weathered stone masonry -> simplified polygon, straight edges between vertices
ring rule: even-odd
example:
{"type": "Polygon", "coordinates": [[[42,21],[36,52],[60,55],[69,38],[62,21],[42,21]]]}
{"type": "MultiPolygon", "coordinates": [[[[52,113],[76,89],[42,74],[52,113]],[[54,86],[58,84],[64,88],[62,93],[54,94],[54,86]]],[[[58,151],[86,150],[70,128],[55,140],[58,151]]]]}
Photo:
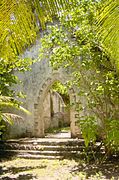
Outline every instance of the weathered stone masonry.
{"type": "MultiPolygon", "coordinates": [[[[70,78],[69,74],[64,71],[63,69],[59,69],[58,71],[54,71],[49,65],[49,63],[48,59],[44,59],[43,61],[37,62],[33,64],[30,71],[23,73],[18,74],[19,77],[22,82],[19,86],[15,87],[16,91],[22,91],[26,94],[26,98],[24,100],[24,107],[28,109],[31,113],[30,115],[24,114],[22,116],[24,120],[23,120],[18,124],[17,125],[17,120],[14,124],[10,129],[9,136],[10,138],[19,137],[24,137],[28,136],[33,137],[45,137],[44,130],[43,107],[43,103],[46,96],[51,87],[55,81],[59,81],[63,84],[70,78]]],[[[38,40],[35,45],[24,53],[24,57],[28,57],[34,59],[38,58],[38,55],[40,46],[40,42],[38,40]]],[[[76,137],[77,136],[77,132],[79,133],[75,124],[76,118],[76,113],[74,107],[72,107],[70,111],[71,132],[72,137],[76,137]]],[[[76,101],[76,97],[74,89],[73,89],[69,91],[70,103],[71,101],[71,103],[76,101]]]]}

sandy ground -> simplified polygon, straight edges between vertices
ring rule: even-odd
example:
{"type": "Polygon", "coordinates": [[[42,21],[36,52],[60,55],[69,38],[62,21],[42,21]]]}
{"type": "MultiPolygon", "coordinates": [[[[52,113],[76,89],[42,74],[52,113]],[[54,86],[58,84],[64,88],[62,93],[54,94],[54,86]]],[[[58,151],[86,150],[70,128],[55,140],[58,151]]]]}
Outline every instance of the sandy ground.
{"type": "Polygon", "coordinates": [[[70,160],[66,159],[62,160],[40,160],[20,159],[18,158],[16,159],[4,161],[0,163],[0,180],[84,180],[88,179],[93,180],[106,180],[108,179],[119,180],[119,163],[113,163],[109,162],[105,164],[100,165],[90,164],[90,165],[78,160],[70,160]]]}

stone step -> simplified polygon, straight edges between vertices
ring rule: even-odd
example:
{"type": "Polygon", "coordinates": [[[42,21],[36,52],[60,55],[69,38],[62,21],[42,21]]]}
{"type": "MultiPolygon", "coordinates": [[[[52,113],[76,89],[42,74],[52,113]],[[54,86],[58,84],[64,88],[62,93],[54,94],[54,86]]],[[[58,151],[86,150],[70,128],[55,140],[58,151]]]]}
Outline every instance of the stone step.
{"type": "Polygon", "coordinates": [[[29,150],[4,150],[4,154],[5,152],[8,153],[12,153],[21,154],[25,153],[37,155],[43,154],[44,155],[57,155],[61,154],[65,155],[70,154],[79,154],[84,152],[81,151],[72,151],[72,150],[67,152],[65,151],[54,151],[56,150],[48,151],[38,151],[34,150],[36,151],[31,150],[27,151],[29,150]]]}
{"type": "Polygon", "coordinates": [[[0,144],[5,144],[3,143],[11,144],[15,143],[13,144],[23,144],[27,145],[25,144],[40,145],[84,145],[84,140],[82,139],[78,140],[80,139],[63,139],[51,138],[53,139],[49,138],[40,138],[36,139],[32,138],[33,139],[20,139],[16,140],[16,139],[4,141],[0,141],[0,144]]]}
{"type": "MultiPolygon", "coordinates": [[[[23,150],[25,151],[21,150],[6,150],[1,152],[0,150],[0,157],[9,157],[13,156],[21,158],[30,158],[41,159],[42,157],[46,159],[53,159],[53,156],[55,159],[64,158],[85,158],[87,154],[85,152],[79,151],[68,151],[70,152],[63,151],[59,152],[61,151],[27,151],[23,150]]],[[[92,155],[91,151],[90,153],[89,151],[88,155],[92,155]]],[[[97,153],[95,154],[99,154],[96,152],[94,153],[93,154],[97,153]]],[[[104,154],[104,152],[100,153],[103,154],[104,154]]]]}
{"type": "MultiPolygon", "coordinates": [[[[86,155],[85,151],[84,140],[80,139],[60,139],[54,138],[56,139],[46,138],[29,138],[30,139],[26,138],[22,139],[4,141],[0,141],[0,157],[11,156],[15,156],[25,158],[40,159],[45,158],[46,160],[48,156],[50,158],[48,159],[53,159],[53,157],[61,158],[78,157],[85,157],[86,155]]],[[[89,154],[91,148],[89,148],[89,154]]],[[[98,142],[97,145],[99,145],[98,142]]]]}
{"type": "Polygon", "coordinates": [[[59,156],[53,156],[39,155],[33,155],[29,154],[31,155],[27,154],[24,154],[16,156],[19,158],[30,159],[49,159],[47,160],[59,159],[60,160],[64,158],[65,157],[59,156]]]}
{"type": "Polygon", "coordinates": [[[2,144],[0,145],[0,149],[7,149],[12,150],[10,149],[14,149],[18,150],[16,149],[23,150],[38,150],[45,151],[43,150],[47,151],[52,150],[57,150],[61,151],[63,150],[67,151],[74,150],[83,150],[84,148],[84,146],[79,146],[75,145],[77,146],[73,146],[69,145],[71,146],[61,145],[48,145],[50,146],[46,145],[33,145],[29,144],[31,145],[27,144],[28,145],[14,144],[16,143],[9,144],[5,143],[7,144],[2,144]]]}

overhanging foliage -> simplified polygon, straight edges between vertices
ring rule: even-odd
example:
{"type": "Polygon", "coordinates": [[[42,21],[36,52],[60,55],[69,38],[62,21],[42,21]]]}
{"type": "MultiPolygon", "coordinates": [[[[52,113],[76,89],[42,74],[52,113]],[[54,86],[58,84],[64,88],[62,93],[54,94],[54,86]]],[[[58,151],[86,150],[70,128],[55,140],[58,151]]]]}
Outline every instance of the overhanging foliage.
{"type": "Polygon", "coordinates": [[[51,21],[52,17],[58,15],[58,13],[62,10],[66,8],[71,5],[73,1],[59,0],[40,0],[42,1],[36,0],[1,0],[0,5],[0,57],[4,59],[10,59],[12,60],[16,58],[16,56],[23,52],[24,49],[33,43],[36,38],[37,34],[38,32],[39,34],[39,29],[42,28],[42,30],[45,26],[45,22],[49,20],[51,21]]]}
{"type": "Polygon", "coordinates": [[[101,3],[101,7],[99,11],[98,12],[98,23],[97,30],[98,32],[103,45],[108,54],[110,54],[112,58],[112,62],[116,67],[119,71],[119,1],[117,0],[102,0],[101,3]]]}
{"type": "Polygon", "coordinates": [[[119,77],[114,66],[112,65],[110,56],[105,52],[105,50],[100,42],[97,34],[96,17],[96,3],[92,2],[82,1],[80,8],[80,10],[78,6],[74,6],[72,10],[67,10],[61,15],[60,20],[60,25],[56,25],[48,27],[50,29],[50,33],[45,35],[42,40],[42,45],[40,57],[49,57],[52,66],[55,70],[61,67],[66,69],[72,77],[72,86],[76,86],[78,90],[79,100],[75,105],[77,110],[81,116],[79,118],[79,123],[81,126],[83,136],[87,147],[90,142],[96,143],[95,142],[98,135],[102,140],[105,145],[105,149],[108,148],[108,153],[114,149],[118,149],[119,143],[117,140],[118,136],[117,133],[117,129],[119,129],[119,115],[118,111],[119,105],[119,77]]]}

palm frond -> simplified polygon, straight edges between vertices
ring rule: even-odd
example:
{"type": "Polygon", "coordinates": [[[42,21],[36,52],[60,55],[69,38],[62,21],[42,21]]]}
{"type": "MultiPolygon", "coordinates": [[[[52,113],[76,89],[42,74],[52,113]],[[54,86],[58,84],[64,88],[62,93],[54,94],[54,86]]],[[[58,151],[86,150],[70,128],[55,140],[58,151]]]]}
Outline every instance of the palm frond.
{"type": "Polygon", "coordinates": [[[27,114],[30,114],[30,112],[21,106],[19,105],[18,101],[11,97],[5,96],[0,95],[0,111],[3,113],[7,111],[7,110],[11,108],[15,110],[21,111],[27,114]]]}
{"type": "Polygon", "coordinates": [[[31,114],[28,110],[21,106],[19,106],[18,110],[19,110],[25,113],[30,115],[31,114]]]}
{"type": "Polygon", "coordinates": [[[98,18],[98,32],[102,41],[102,43],[107,51],[111,56],[113,60],[113,62],[119,71],[119,1],[117,0],[107,0],[101,5],[103,5],[101,10],[99,11],[98,18]]]}
{"type": "Polygon", "coordinates": [[[12,114],[5,113],[1,113],[0,115],[3,121],[10,124],[11,125],[13,125],[13,119],[11,115],[12,114]]]}
{"type": "Polygon", "coordinates": [[[13,60],[17,55],[21,53],[24,47],[27,46],[33,42],[36,36],[36,29],[35,31],[36,25],[35,26],[34,16],[30,5],[28,2],[27,4],[25,0],[17,0],[19,1],[13,0],[2,0],[0,6],[0,51],[1,57],[5,59],[9,59],[13,60]]]}
{"type": "Polygon", "coordinates": [[[14,122],[19,119],[20,120],[22,120],[22,117],[18,115],[11,113],[2,113],[1,116],[4,121],[5,122],[11,125],[13,125],[14,122]]]}
{"type": "Polygon", "coordinates": [[[67,8],[75,1],[73,0],[22,0],[1,0],[0,5],[0,54],[1,58],[11,60],[15,59],[16,56],[23,52],[24,49],[35,41],[36,37],[39,32],[39,28],[44,28],[45,26],[46,21],[47,21],[51,20],[53,16],[58,16],[59,12],[66,8],[67,8]]]}
{"type": "Polygon", "coordinates": [[[12,97],[0,95],[0,102],[10,102],[14,99],[12,97]]]}

